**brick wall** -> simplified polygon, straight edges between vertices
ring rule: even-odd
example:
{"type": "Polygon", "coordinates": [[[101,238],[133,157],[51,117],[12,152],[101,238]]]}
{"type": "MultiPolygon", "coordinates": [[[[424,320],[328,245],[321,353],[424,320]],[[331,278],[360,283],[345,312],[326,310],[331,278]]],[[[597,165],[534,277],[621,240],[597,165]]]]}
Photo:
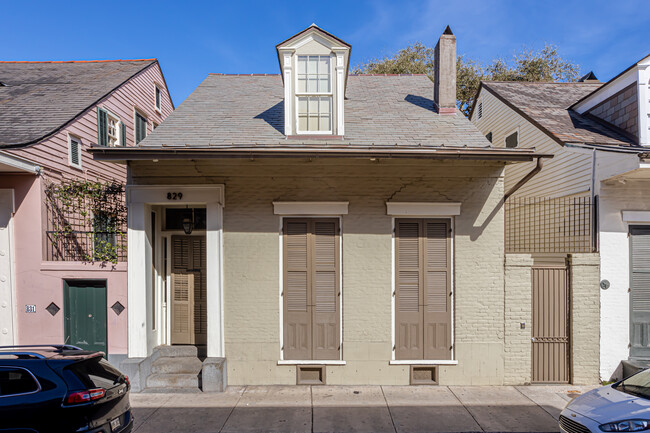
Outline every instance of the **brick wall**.
{"type": "Polygon", "coordinates": [[[599,254],[572,254],[569,259],[571,268],[571,300],[572,312],[571,335],[572,357],[572,378],[574,384],[594,384],[599,383],[600,377],[599,371],[600,347],[600,289],[599,285],[600,277],[599,254]]]}
{"type": "Polygon", "coordinates": [[[534,262],[530,254],[506,254],[505,279],[505,363],[504,384],[519,384],[531,382],[531,341],[532,319],[532,287],[531,268],[534,262]],[[525,323],[525,328],[521,330],[521,323],[525,323]]]}
{"type": "Polygon", "coordinates": [[[635,82],[588,111],[588,113],[597,117],[611,124],[628,132],[638,139],[638,112],[637,83],[635,82]]]}

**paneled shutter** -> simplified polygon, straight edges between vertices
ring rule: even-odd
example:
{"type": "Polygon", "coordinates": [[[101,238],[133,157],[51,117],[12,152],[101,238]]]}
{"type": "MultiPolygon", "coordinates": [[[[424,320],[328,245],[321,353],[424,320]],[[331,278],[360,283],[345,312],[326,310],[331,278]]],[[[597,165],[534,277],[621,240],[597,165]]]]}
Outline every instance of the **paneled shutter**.
{"type": "Polygon", "coordinates": [[[308,254],[309,246],[308,238],[309,228],[309,221],[305,219],[284,219],[284,273],[283,277],[284,285],[284,358],[297,360],[310,359],[311,353],[311,303],[309,286],[310,266],[308,254]]]}
{"type": "Polygon", "coordinates": [[[97,110],[98,135],[98,144],[101,146],[108,146],[108,133],[107,129],[108,117],[106,111],[98,107],[97,110]]]}
{"type": "Polygon", "coordinates": [[[451,302],[450,295],[451,289],[450,220],[397,219],[396,224],[396,340],[395,354],[396,359],[409,360],[425,359],[434,360],[442,360],[451,359],[451,302]]]}
{"type": "Polygon", "coordinates": [[[451,313],[450,290],[451,284],[450,249],[450,226],[449,221],[423,220],[424,235],[423,239],[424,247],[424,286],[424,306],[423,310],[424,328],[424,359],[437,360],[444,360],[451,359],[451,313]]]}
{"type": "Polygon", "coordinates": [[[339,267],[338,220],[314,220],[312,236],[313,240],[313,262],[312,283],[313,293],[312,297],[313,303],[313,359],[320,360],[339,360],[339,284],[338,271],[339,267]]]}
{"type": "Polygon", "coordinates": [[[630,322],[630,358],[650,358],[650,236],[650,226],[630,226],[630,233],[631,253],[630,322]]]}
{"type": "Polygon", "coordinates": [[[195,274],[187,271],[190,265],[190,249],[191,245],[190,238],[186,236],[172,236],[172,270],[171,274],[172,294],[171,293],[172,301],[171,309],[172,321],[171,338],[172,344],[194,344],[194,311],[193,311],[195,288],[195,274]]]}
{"type": "Polygon", "coordinates": [[[396,359],[423,359],[422,305],[421,245],[420,241],[421,229],[420,220],[410,219],[396,220],[396,346],[396,359]]]}

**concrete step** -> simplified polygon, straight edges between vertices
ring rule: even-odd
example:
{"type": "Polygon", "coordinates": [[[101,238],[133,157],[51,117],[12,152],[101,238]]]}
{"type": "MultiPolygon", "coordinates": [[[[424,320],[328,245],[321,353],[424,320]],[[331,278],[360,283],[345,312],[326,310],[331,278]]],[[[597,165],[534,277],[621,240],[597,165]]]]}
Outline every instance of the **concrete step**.
{"type": "Polygon", "coordinates": [[[160,357],[190,357],[197,358],[198,354],[197,346],[187,345],[175,345],[173,346],[158,346],[154,348],[154,352],[159,352],[160,357]]]}
{"type": "Polygon", "coordinates": [[[152,363],[151,372],[153,374],[181,373],[188,374],[194,374],[198,375],[202,368],[202,363],[197,357],[161,357],[152,363]]]}
{"type": "Polygon", "coordinates": [[[197,374],[167,373],[169,374],[151,374],[147,379],[147,389],[159,388],[176,389],[184,389],[186,388],[199,389],[199,380],[197,374]]]}

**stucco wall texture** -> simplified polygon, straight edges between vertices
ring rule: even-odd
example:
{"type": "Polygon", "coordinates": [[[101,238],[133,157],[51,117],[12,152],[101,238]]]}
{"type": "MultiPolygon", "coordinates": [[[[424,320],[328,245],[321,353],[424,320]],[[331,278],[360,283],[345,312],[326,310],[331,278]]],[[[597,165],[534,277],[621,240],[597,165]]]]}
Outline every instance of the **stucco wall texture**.
{"type": "MultiPolygon", "coordinates": [[[[386,202],[461,202],[461,214],[453,220],[454,358],[459,365],[440,366],[439,379],[441,384],[499,385],[506,383],[525,383],[530,375],[530,362],[524,357],[515,357],[506,365],[506,329],[521,321],[516,313],[505,315],[506,305],[504,269],[503,164],[472,161],[384,160],[283,159],[279,160],[195,160],[190,163],[161,160],[157,163],[131,162],[131,177],[134,184],[225,184],[225,196],[223,245],[225,346],[229,385],[258,384],[296,384],[296,366],[277,364],[281,357],[281,217],[273,212],[273,201],[349,201],[349,214],[341,216],[342,274],[342,358],[347,364],[327,366],[327,384],[409,384],[409,366],[391,364],[393,343],[393,218],[386,213],[386,202]]],[[[530,277],[527,273],[528,287],[512,286],[516,290],[529,291],[530,277]]],[[[514,336],[525,343],[530,351],[530,339],[514,336]]]]}

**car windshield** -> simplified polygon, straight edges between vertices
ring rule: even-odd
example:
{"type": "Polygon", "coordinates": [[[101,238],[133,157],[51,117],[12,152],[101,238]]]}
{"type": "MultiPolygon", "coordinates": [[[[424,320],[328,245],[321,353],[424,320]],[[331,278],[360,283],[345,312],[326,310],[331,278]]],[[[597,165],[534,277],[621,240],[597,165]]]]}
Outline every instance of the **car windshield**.
{"type": "Polygon", "coordinates": [[[624,380],[616,385],[616,389],[623,392],[643,398],[650,399],[650,369],[646,369],[624,380]]]}

